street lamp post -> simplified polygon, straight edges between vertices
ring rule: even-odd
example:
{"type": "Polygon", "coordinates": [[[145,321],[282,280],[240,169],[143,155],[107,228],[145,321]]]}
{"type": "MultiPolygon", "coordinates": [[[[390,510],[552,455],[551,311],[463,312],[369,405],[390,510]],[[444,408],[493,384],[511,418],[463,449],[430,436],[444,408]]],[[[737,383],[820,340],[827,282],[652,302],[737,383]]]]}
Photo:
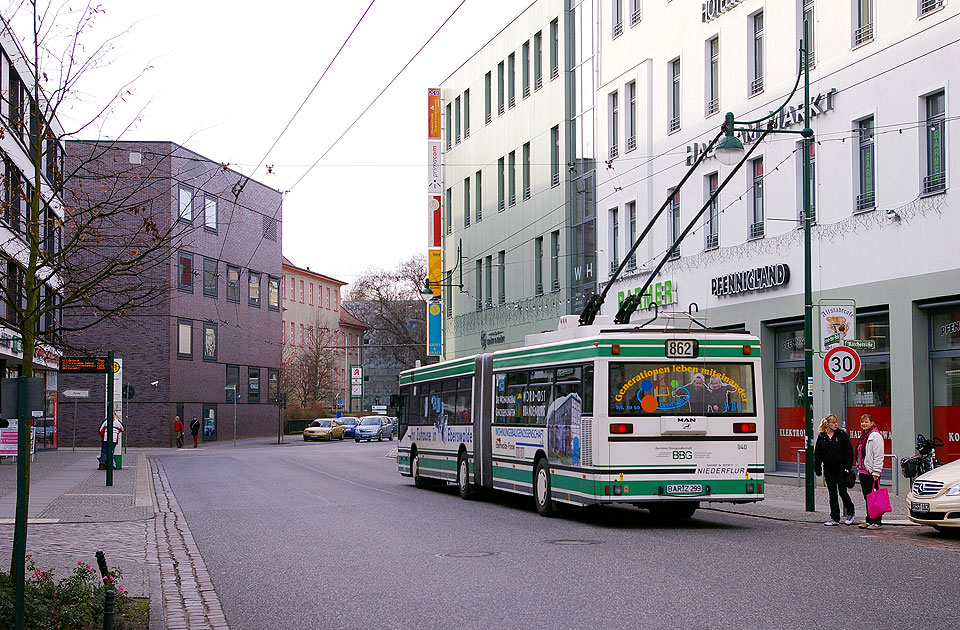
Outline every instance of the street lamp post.
{"type": "Polygon", "coordinates": [[[803,130],[776,129],[772,132],[800,134],[803,139],[803,192],[804,284],[804,371],[806,390],[804,397],[805,443],[806,511],[814,511],[814,476],[812,399],[813,393],[812,299],[811,264],[811,177],[810,146],[814,133],[810,126],[809,65],[809,53],[807,45],[809,24],[805,19],[803,29],[803,38],[800,43],[801,66],[794,88],[782,106],[768,115],[754,121],[735,121],[733,113],[727,112],[724,125],[725,136],[717,145],[715,154],[722,163],[729,165],[736,163],[744,151],[742,142],[734,136],[734,131],[751,131],[743,125],[754,125],[774,118],[788,105],[803,79],[804,92],[803,107],[803,130]]]}

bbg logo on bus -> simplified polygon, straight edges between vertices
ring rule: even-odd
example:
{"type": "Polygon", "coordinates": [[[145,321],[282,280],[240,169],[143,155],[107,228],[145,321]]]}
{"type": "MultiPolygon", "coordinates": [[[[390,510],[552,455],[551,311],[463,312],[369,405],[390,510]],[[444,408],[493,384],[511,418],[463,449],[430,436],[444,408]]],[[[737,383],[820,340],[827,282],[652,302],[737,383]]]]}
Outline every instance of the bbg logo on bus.
{"type": "Polygon", "coordinates": [[[691,450],[673,450],[672,453],[672,459],[677,460],[689,460],[693,459],[693,454],[691,450]]]}

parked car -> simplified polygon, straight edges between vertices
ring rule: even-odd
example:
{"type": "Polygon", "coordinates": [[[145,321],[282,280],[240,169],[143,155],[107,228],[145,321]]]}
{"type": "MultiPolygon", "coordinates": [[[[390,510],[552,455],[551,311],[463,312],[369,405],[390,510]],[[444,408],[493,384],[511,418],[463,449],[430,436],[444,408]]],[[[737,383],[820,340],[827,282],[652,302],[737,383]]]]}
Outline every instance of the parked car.
{"type": "Polygon", "coordinates": [[[939,531],[945,531],[949,528],[960,528],[960,459],[934,469],[916,478],[906,499],[908,504],[910,520],[919,524],[932,526],[939,531]]]}
{"type": "Polygon", "coordinates": [[[345,430],[344,424],[340,419],[334,418],[328,418],[326,419],[316,419],[307,427],[303,430],[303,437],[304,441],[317,440],[324,440],[343,439],[345,430]]]}
{"type": "Polygon", "coordinates": [[[397,436],[399,428],[398,425],[398,417],[386,416],[390,421],[393,436],[397,436]]]}
{"type": "Polygon", "coordinates": [[[385,416],[362,416],[358,424],[355,429],[354,438],[358,443],[362,439],[370,440],[375,439],[382,441],[385,437],[389,440],[393,440],[393,434],[389,419],[385,416]]]}
{"type": "Polygon", "coordinates": [[[358,419],[354,417],[343,417],[341,419],[344,425],[345,431],[344,433],[345,437],[354,437],[355,429],[358,423],[358,419]]]}

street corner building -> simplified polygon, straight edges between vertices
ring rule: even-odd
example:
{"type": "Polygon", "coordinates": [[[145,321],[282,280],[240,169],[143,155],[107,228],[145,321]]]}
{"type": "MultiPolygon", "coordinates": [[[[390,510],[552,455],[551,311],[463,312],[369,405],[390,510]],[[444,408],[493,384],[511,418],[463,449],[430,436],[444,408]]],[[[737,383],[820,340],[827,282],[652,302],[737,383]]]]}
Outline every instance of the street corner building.
{"type": "MultiPolygon", "coordinates": [[[[95,244],[78,251],[74,265],[92,264],[109,255],[99,248],[134,247],[147,222],[163,240],[134,279],[122,278],[117,283],[136,281],[138,290],[150,289],[152,297],[110,319],[86,327],[82,308],[63,313],[66,327],[80,329],[65,335],[65,344],[76,352],[103,354],[110,350],[122,361],[124,418],[127,443],[133,446],[171,446],[174,442],[173,423],[178,415],[187,427],[194,416],[200,419],[202,442],[277,434],[279,418],[278,396],[281,359],[282,193],[172,142],[99,142],[73,141],[66,143],[68,169],[79,174],[65,194],[78,209],[101,207],[116,209],[112,225],[95,244]]],[[[61,421],[61,433],[74,431],[70,421],[76,422],[76,444],[89,445],[99,441],[97,430],[104,416],[105,385],[103,376],[71,375],[61,379],[60,389],[88,389],[90,398],[76,400],[75,409],[64,408],[71,420],[61,421]]]]}

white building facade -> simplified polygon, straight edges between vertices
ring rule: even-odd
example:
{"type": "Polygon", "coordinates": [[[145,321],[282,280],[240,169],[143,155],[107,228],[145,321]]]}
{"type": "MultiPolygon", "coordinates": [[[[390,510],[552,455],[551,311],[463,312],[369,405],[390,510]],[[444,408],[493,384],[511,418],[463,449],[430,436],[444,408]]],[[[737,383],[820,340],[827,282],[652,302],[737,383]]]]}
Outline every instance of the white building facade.
{"type": "MultiPolygon", "coordinates": [[[[615,315],[620,299],[641,287],[654,267],[732,169],[709,155],[677,194],[674,189],[720,128],[726,111],[740,120],[759,119],[782,105],[795,84],[804,17],[810,21],[813,180],[812,279],[814,309],[835,299],[854,303],[857,317],[853,338],[875,342],[875,349],[862,351],[860,376],[846,386],[830,382],[815,357],[814,418],[834,412],[858,435],[860,414],[871,413],[886,436],[888,454],[911,456],[916,433],[940,437],[946,444],[937,454],[944,460],[960,459],[960,270],[953,253],[960,226],[955,185],[960,175],[952,158],[960,153],[955,112],[960,111],[953,83],[960,78],[960,3],[955,0],[709,0],[598,0],[597,107],[597,260],[601,284],[607,280],[663,202],[672,200],[610,291],[601,313],[615,315]]],[[[766,458],[769,470],[796,471],[798,449],[803,449],[803,317],[802,144],[798,135],[771,133],[706,211],[652,284],[644,303],[684,311],[693,302],[712,327],[744,328],[760,336],[764,350],[763,374],[767,431],[766,458]]],[[[797,130],[803,128],[803,85],[775,126],[797,130]]]]}

